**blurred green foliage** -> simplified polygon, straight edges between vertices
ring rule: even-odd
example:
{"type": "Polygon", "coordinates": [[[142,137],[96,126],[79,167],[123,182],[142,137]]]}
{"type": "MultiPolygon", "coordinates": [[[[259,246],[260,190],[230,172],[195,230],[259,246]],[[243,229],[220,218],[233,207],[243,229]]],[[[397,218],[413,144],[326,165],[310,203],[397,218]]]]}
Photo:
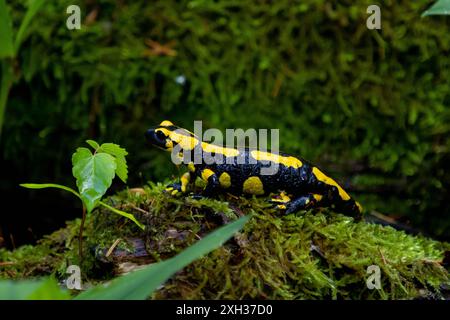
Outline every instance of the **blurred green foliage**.
{"type": "MultiPolygon", "coordinates": [[[[366,29],[367,7],[373,1],[261,1],[122,1],[104,0],[62,1],[45,3],[29,26],[29,36],[17,54],[16,72],[21,77],[11,90],[3,131],[1,157],[28,179],[69,179],[70,165],[66,160],[72,149],[87,138],[118,142],[129,151],[130,180],[132,185],[141,184],[148,179],[161,179],[177,173],[166,154],[147,148],[143,136],[146,129],[166,118],[181,126],[193,128],[193,120],[204,120],[204,128],[280,128],[281,150],[300,155],[320,165],[353,193],[367,209],[408,218],[418,228],[439,236],[450,237],[449,205],[450,175],[446,169],[450,150],[450,38],[448,17],[420,17],[434,1],[385,1],[381,2],[382,30],[366,29]],[[80,4],[82,15],[82,30],[67,30],[65,9],[72,4],[80,4]]],[[[14,30],[18,28],[26,11],[25,0],[10,2],[14,30]]],[[[12,188],[13,184],[3,180],[2,189],[12,188]]]]}

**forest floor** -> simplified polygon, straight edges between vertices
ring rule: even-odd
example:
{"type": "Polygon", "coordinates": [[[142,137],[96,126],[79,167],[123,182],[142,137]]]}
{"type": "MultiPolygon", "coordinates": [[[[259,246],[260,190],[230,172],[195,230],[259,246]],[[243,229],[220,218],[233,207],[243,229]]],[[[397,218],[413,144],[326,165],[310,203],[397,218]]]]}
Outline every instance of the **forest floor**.
{"type": "Polygon", "coordinates": [[[62,280],[68,277],[66,270],[69,265],[80,265],[84,287],[106,281],[144,265],[168,259],[222,225],[247,214],[252,214],[252,218],[240,232],[222,246],[177,273],[153,294],[154,299],[418,299],[448,299],[450,290],[448,257],[450,244],[433,240],[419,235],[410,235],[390,227],[361,221],[324,209],[305,211],[283,216],[263,198],[249,198],[224,195],[217,199],[194,199],[188,196],[175,197],[163,192],[164,185],[160,183],[137,189],[125,190],[107,199],[109,204],[121,210],[132,213],[147,227],[144,232],[132,222],[106,209],[97,209],[86,219],[83,237],[83,255],[80,260],[78,235],[81,219],[68,222],[67,226],[45,237],[34,246],[26,245],[14,251],[0,250],[0,278],[19,279],[42,276],[51,274],[62,280]]]}

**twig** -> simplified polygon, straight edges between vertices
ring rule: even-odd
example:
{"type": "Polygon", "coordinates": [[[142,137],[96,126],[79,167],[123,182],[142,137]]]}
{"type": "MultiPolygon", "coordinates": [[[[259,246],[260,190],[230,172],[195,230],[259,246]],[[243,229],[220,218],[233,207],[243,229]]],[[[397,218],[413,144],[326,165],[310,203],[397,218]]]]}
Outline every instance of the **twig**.
{"type": "Polygon", "coordinates": [[[382,260],[385,265],[387,265],[387,262],[380,248],[378,248],[378,250],[381,256],[382,260]]]}
{"type": "Polygon", "coordinates": [[[122,238],[117,238],[119,239],[116,239],[114,243],[112,245],[108,250],[105,256],[105,257],[109,257],[117,245],[120,243],[121,239],[122,238]]]}
{"type": "Polygon", "coordinates": [[[150,213],[150,212],[144,210],[130,203],[128,203],[123,206],[131,207],[131,208],[136,210],[147,215],[151,214],[150,213]]]}

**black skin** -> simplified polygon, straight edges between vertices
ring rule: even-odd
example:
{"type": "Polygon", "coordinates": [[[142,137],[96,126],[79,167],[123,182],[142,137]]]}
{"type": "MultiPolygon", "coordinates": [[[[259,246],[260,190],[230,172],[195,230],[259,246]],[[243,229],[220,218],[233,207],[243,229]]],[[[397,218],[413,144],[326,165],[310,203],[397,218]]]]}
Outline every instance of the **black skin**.
{"type": "MultiPolygon", "coordinates": [[[[204,152],[201,147],[197,147],[189,153],[191,154],[184,154],[185,159],[194,159],[195,152],[199,153],[201,159],[216,159],[216,161],[209,161],[207,165],[203,160],[201,164],[194,164],[195,171],[190,173],[192,183],[197,177],[201,177],[202,171],[206,169],[212,170],[215,173],[208,178],[207,185],[201,195],[211,197],[223,192],[238,195],[244,194],[243,189],[244,181],[248,178],[254,176],[259,177],[262,182],[265,195],[282,191],[291,196],[291,201],[284,203],[286,209],[285,213],[288,214],[301,210],[309,209],[315,207],[331,207],[337,212],[343,213],[347,215],[359,218],[361,214],[360,210],[353,199],[343,200],[339,194],[338,189],[334,186],[330,185],[318,180],[312,171],[314,166],[306,160],[297,157],[303,164],[300,168],[287,167],[281,164],[275,174],[271,175],[261,175],[261,168],[269,166],[269,162],[257,160],[251,157],[250,149],[244,148],[240,150],[240,155],[236,157],[228,157],[225,161],[223,156],[204,152]],[[229,173],[231,180],[231,187],[223,189],[219,182],[219,177],[224,172],[229,173]],[[317,194],[322,195],[322,199],[318,201],[314,198],[313,194],[317,194]],[[238,162],[238,158],[242,157],[238,162]]],[[[146,134],[147,138],[152,145],[162,148],[164,144],[152,133],[152,128],[146,134]]],[[[169,186],[181,192],[181,183],[175,183],[169,186]]],[[[289,156],[286,154],[280,153],[280,155],[289,156]]],[[[184,163],[191,162],[186,160],[184,163]]]]}

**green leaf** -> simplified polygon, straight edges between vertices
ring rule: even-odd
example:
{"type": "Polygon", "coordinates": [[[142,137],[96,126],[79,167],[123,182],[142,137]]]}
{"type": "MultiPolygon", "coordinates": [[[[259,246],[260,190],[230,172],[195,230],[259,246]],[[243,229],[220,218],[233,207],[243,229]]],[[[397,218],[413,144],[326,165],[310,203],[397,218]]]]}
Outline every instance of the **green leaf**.
{"type": "MultiPolygon", "coordinates": [[[[74,190],[68,187],[62,185],[49,183],[45,184],[25,183],[24,184],[20,184],[20,186],[31,189],[57,188],[60,189],[70,192],[77,196],[79,199],[83,201],[80,194],[74,190]]],[[[143,230],[145,230],[145,226],[136,219],[133,215],[120,210],[110,206],[103,202],[99,201],[99,204],[107,208],[115,213],[125,217],[131,220],[139,227],[143,230]]]]}
{"type": "Polygon", "coordinates": [[[62,185],[50,183],[41,184],[31,183],[22,183],[24,184],[20,184],[20,186],[31,189],[37,189],[52,188],[56,188],[64,190],[72,193],[82,200],[82,199],[79,193],[74,190],[73,189],[62,185]]]}
{"type": "Polygon", "coordinates": [[[116,159],[117,166],[116,171],[117,176],[118,176],[125,184],[128,176],[128,170],[125,157],[129,154],[128,153],[125,149],[120,147],[119,145],[111,143],[105,143],[101,145],[100,150],[109,154],[113,155],[116,159]]]}
{"type": "Polygon", "coordinates": [[[72,157],[72,163],[73,167],[72,171],[73,175],[77,180],[77,185],[79,192],[89,214],[94,209],[98,202],[110,186],[115,175],[116,165],[116,161],[110,154],[104,153],[100,153],[92,154],[90,150],[86,148],[78,148],[72,157]]]}
{"type": "Polygon", "coordinates": [[[100,148],[100,146],[96,141],[92,140],[86,140],[86,141],[92,148],[96,150],[100,148]]]}
{"type": "Polygon", "coordinates": [[[0,0],[0,59],[7,57],[14,57],[14,47],[13,40],[12,23],[11,18],[9,14],[8,9],[6,5],[5,0],[0,0]]]}
{"type": "Polygon", "coordinates": [[[100,200],[99,204],[118,214],[127,218],[131,220],[143,230],[145,230],[145,226],[136,219],[133,215],[120,210],[108,205],[105,203],[101,201],[100,200]]]}
{"type": "Polygon", "coordinates": [[[43,5],[44,1],[45,0],[30,0],[29,2],[29,6],[25,15],[24,19],[23,19],[16,36],[14,48],[15,48],[15,52],[18,52],[20,46],[25,39],[27,29],[33,18],[36,14],[41,6],[43,5]]]}
{"type": "Polygon", "coordinates": [[[116,299],[145,299],[155,290],[175,273],[199,258],[219,247],[235,233],[240,230],[251,216],[246,216],[227,225],[221,227],[172,258],[162,262],[150,265],[141,270],[129,274],[113,280],[108,286],[98,286],[88,290],[76,297],[76,299],[95,299],[99,300],[116,299]]]}
{"type": "Polygon", "coordinates": [[[422,14],[422,17],[433,15],[450,15],[450,0],[439,0],[435,3],[427,10],[422,14]]]}
{"type": "Polygon", "coordinates": [[[102,151],[110,154],[114,156],[122,156],[124,157],[129,154],[128,153],[125,149],[116,144],[112,143],[103,143],[101,146],[102,151]]]}
{"type": "Polygon", "coordinates": [[[61,300],[70,299],[70,295],[68,291],[61,289],[54,278],[45,278],[47,279],[35,280],[22,280],[18,281],[6,280],[0,281],[0,300],[61,300]]]}

